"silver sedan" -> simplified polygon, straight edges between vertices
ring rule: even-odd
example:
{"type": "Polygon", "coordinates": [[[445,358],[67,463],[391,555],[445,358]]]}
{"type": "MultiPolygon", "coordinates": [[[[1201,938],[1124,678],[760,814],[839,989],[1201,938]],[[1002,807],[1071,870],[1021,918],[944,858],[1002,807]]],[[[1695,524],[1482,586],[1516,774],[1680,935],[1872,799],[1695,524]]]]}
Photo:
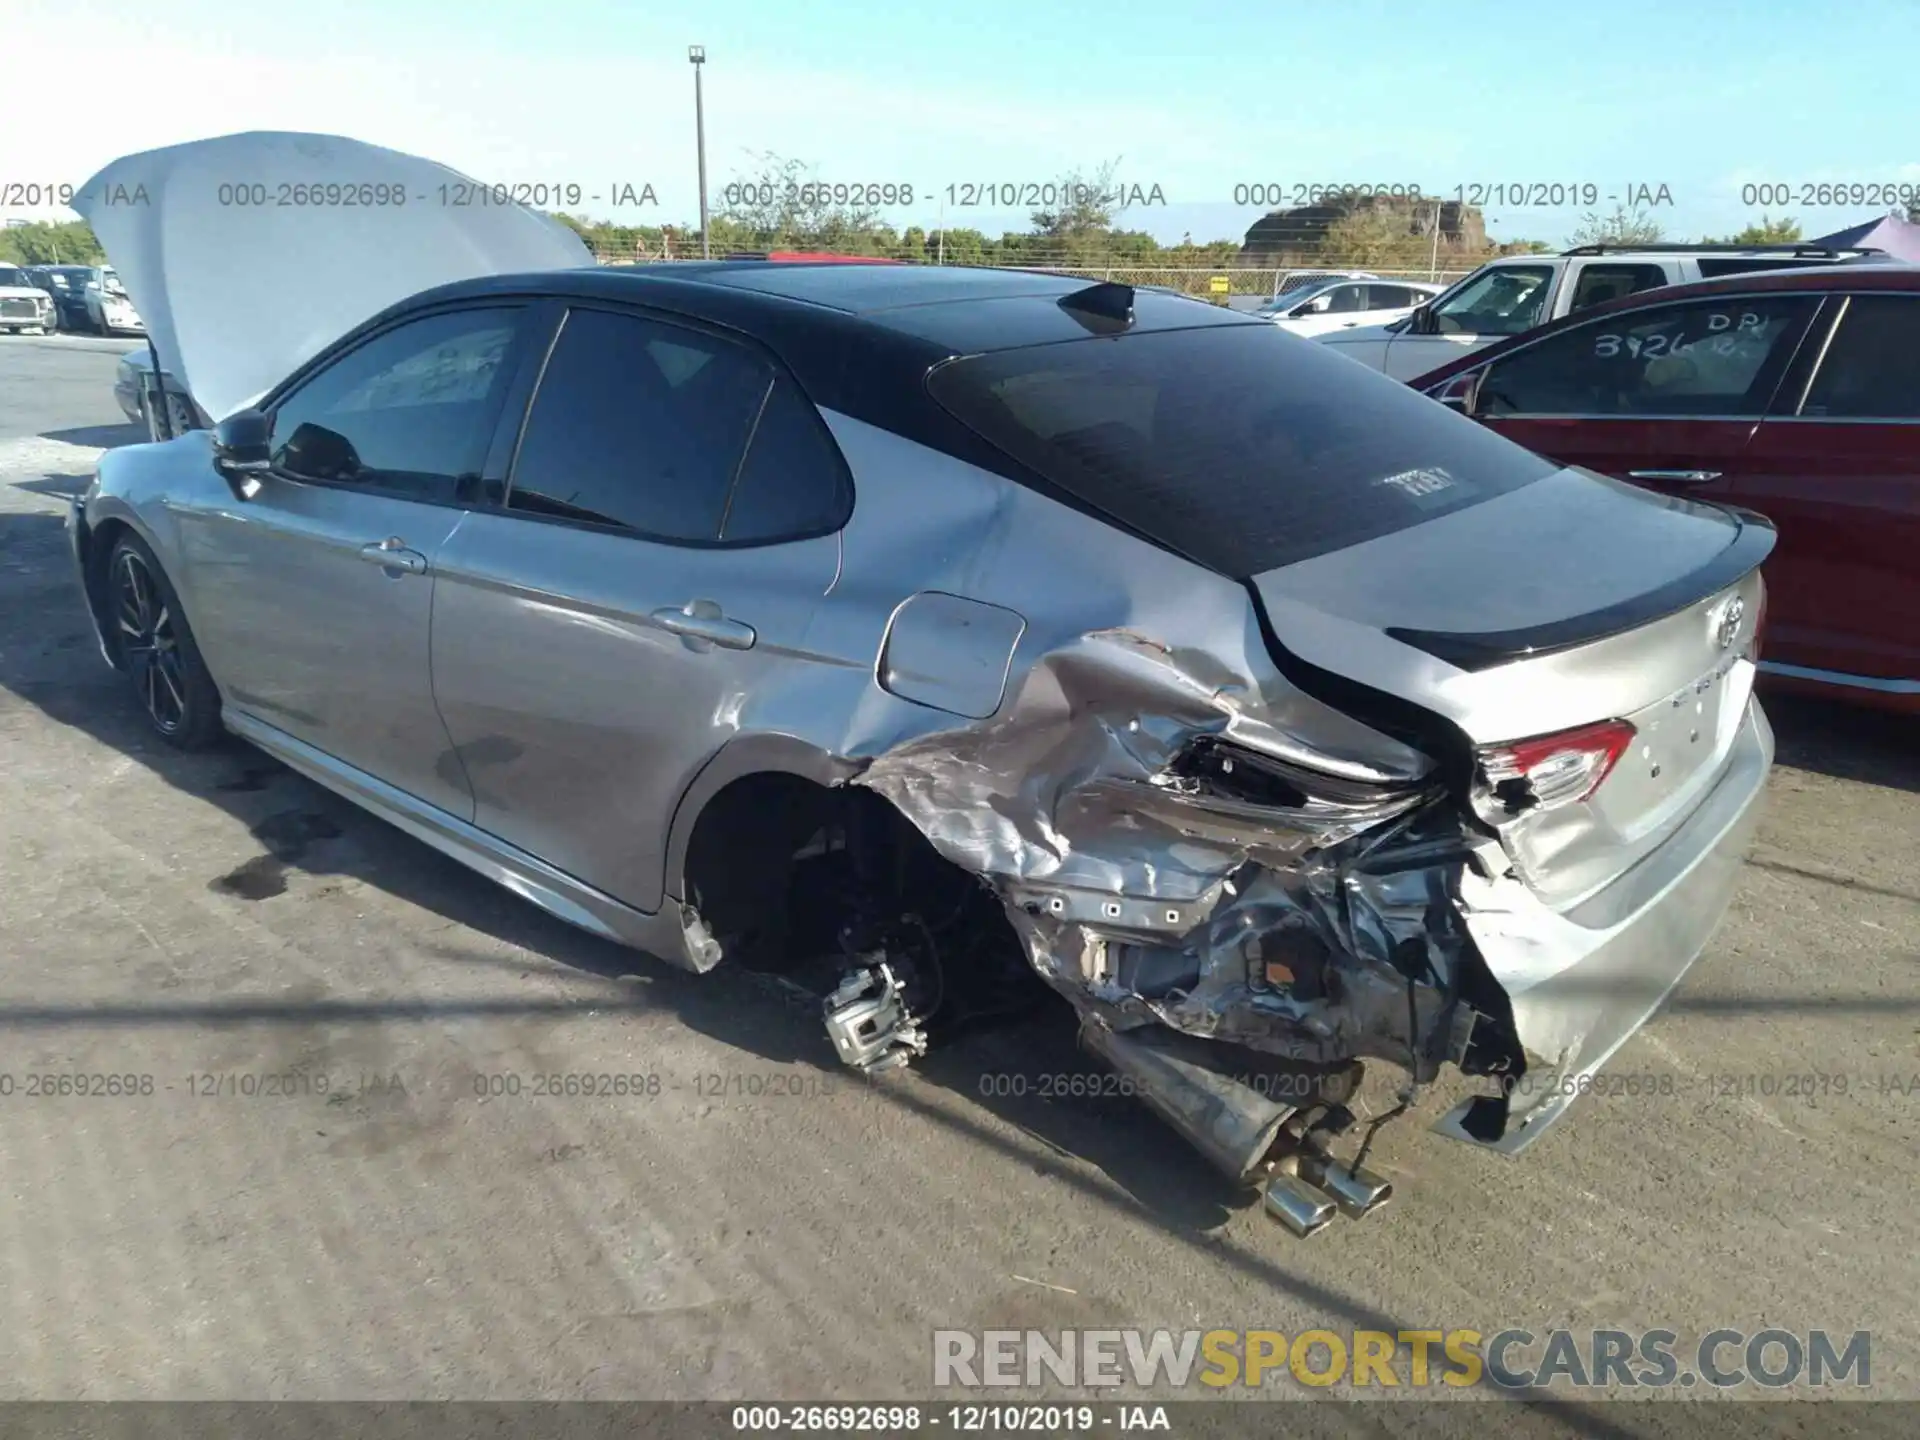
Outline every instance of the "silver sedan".
{"type": "Polygon", "coordinates": [[[1447,1066],[1484,1079],[1485,1092],[1438,1122],[1452,1136],[1512,1154],[1530,1145],[1683,977],[1725,910],[1773,751],[1752,687],[1771,529],[1758,518],[1648,494],[1550,463],[1396,383],[1258,319],[1126,287],[1036,274],[931,267],[741,261],[477,276],[391,304],[269,385],[236,373],[216,429],[109,453],[70,516],[73,559],[102,644],[159,738],[192,747],[231,731],[550,912],[699,972],[729,962],[814,982],[839,1058],[867,1072],[910,1062],[961,1020],[1048,988],[1074,1007],[1086,1043],[1232,1182],[1263,1184],[1270,1212],[1301,1234],[1385,1199],[1349,1100],[1365,1061],[1403,1071],[1402,1114],[1447,1066]]]}

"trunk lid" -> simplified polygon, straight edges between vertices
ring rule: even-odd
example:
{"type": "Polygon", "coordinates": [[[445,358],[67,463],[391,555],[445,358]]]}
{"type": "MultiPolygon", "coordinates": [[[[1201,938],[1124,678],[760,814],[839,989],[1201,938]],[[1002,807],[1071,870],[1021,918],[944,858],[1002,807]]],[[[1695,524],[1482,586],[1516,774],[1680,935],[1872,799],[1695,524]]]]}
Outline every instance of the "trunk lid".
{"type": "Polygon", "coordinates": [[[79,187],[73,205],[94,230],[147,327],[163,366],[216,421],[255,402],[294,369],[359,323],[417,292],[460,279],[591,265],[594,259],[579,237],[558,222],[518,204],[498,203],[492,190],[436,162],[342,137],[288,132],[248,132],[137,153],[114,161],[79,187]]]}
{"type": "Polygon", "coordinates": [[[1758,566],[1772,548],[1773,530],[1759,517],[1656,495],[1579,471],[1568,470],[1435,520],[1262,574],[1251,582],[1284,664],[1299,662],[1443,718],[1470,742],[1476,753],[1475,808],[1497,830],[1522,877],[1556,906],[1575,905],[1658,846],[1705,796],[1730,754],[1754,679],[1753,651],[1764,603],[1758,566]],[[1553,750],[1514,744],[1612,721],[1633,726],[1590,793],[1551,804],[1526,804],[1525,792],[1499,789],[1514,756],[1553,750]]]}
{"type": "Polygon", "coordinates": [[[1504,809],[1474,802],[1538,892],[1562,902],[1589,894],[1672,832],[1724,764],[1753,676],[1746,652],[1759,616],[1758,566],[1773,544],[1767,522],[1559,466],[1404,386],[1256,318],[1155,313],[1145,295],[1127,333],[978,354],[936,365],[927,378],[932,397],[1063,497],[1248,587],[1279,666],[1307,691],[1450,762],[1462,790],[1472,790],[1475,766],[1522,764],[1524,787],[1504,781],[1504,809]],[[1549,746],[1489,755],[1510,743],[1623,720],[1634,724],[1629,751],[1612,725],[1601,771],[1588,733],[1584,755],[1549,746]],[[1600,778],[1589,793],[1561,793],[1591,765],[1600,778]]]}

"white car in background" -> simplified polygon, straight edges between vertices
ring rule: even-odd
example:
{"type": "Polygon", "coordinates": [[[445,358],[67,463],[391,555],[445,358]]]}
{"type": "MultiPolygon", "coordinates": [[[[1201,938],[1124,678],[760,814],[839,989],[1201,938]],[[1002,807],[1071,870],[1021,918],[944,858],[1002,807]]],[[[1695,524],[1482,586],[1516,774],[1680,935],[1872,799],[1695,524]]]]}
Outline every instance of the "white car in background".
{"type": "Polygon", "coordinates": [[[1881,250],[1846,249],[1799,243],[1751,246],[1716,244],[1681,245],[1662,243],[1650,246],[1588,245],[1555,254],[1528,254],[1495,258],[1454,284],[1432,302],[1397,320],[1367,316],[1360,327],[1332,326],[1317,334],[1321,342],[1338,346],[1343,354],[1399,380],[1411,381],[1469,353],[1586,308],[1646,290],[1731,274],[1839,263],[1881,263],[1889,259],[1881,250]]]}
{"type": "Polygon", "coordinates": [[[99,334],[108,335],[121,331],[144,333],[146,328],[142,318],[135,309],[125,287],[112,267],[97,267],[85,287],[85,302],[89,323],[99,334]]]}
{"type": "Polygon", "coordinates": [[[144,345],[123,355],[117,365],[114,392],[116,402],[129,421],[141,426],[155,442],[192,430],[212,428],[210,420],[192,400],[179,380],[162,369],[158,383],[153,379],[156,374],[151,347],[144,345]],[[164,412],[158,401],[163,391],[165,399],[164,412]]]}
{"type": "Polygon", "coordinates": [[[1443,292],[1445,286],[1424,282],[1372,278],[1331,281],[1281,295],[1257,312],[1291,333],[1315,337],[1340,329],[1387,324],[1405,317],[1443,292]]]}

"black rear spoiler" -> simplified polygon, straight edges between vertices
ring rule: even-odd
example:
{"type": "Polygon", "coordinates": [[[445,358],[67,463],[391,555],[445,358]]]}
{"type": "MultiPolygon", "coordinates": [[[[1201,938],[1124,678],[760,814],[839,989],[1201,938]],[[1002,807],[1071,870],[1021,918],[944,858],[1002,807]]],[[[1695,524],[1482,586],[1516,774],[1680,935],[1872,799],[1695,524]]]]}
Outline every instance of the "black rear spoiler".
{"type": "Polygon", "coordinates": [[[1469,672],[1564,651],[1616,635],[1677,612],[1732,585],[1760,565],[1773,550],[1777,535],[1772,521],[1755,512],[1723,505],[1740,523],[1731,542],[1705,565],[1667,584],[1588,614],[1514,630],[1491,632],[1452,632],[1390,627],[1385,635],[1469,672]]]}

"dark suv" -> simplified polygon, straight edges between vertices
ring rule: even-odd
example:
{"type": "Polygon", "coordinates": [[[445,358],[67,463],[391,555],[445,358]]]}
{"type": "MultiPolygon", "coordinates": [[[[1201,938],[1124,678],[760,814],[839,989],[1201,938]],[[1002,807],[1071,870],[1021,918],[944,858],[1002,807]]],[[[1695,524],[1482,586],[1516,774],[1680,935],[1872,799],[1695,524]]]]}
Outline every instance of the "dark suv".
{"type": "Polygon", "coordinates": [[[1920,712],[1920,265],[1835,266],[1744,274],[1633,294],[1519,335],[1429,372],[1409,383],[1544,456],[1674,495],[1724,502],[1765,514],[1778,528],[1778,545],[1765,567],[1769,599],[1762,669],[1784,682],[1884,707],[1920,712]]]}
{"type": "Polygon", "coordinates": [[[86,285],[94,273],[89,267],[77,265],[42,265],[29,268],[28,273],[33,283],[51,295],[54,300],[60,329],[71,331],[85,331],[90,325],[84,298],[86,285]]]}

